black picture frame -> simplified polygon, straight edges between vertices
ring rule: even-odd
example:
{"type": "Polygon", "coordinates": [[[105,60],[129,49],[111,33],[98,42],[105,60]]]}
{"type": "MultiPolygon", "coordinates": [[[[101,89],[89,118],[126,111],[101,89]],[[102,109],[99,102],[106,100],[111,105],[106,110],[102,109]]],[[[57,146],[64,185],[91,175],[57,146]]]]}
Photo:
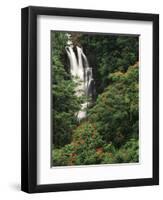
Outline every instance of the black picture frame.
{"type": "Polygon", "coordinates": [[[61,8],[39,7],[31,6],[22,9],[21,14],[21,54],[21,75],[22,79],[21,84],[21,96],[22,100],[21,109],[21,190],[30,193],[44,192],[65,191],[72,190],[95,189],[106,188],[125,187],[136,186],[159,185],[159,14],[132,13],[94,10],[70,9],[61,8]],[[37,51],[37,15],[53,15],[60,16],[83,17],[95,18],[116,19],[130,20],[147,21],[151,21],[153,24],[153,178],[147,178],[122,180],[104,181],[69,183],[57,184],[37,185],[37,114],[37,51]]]}

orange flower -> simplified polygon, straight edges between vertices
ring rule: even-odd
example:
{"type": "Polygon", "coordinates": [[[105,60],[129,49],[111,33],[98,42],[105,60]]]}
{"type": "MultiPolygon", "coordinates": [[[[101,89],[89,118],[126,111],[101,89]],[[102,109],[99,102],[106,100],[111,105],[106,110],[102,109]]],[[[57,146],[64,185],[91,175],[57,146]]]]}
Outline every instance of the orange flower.
{"type": "Polygon", "coordinates": [[[104,148],[100,147],[96,149],[96,152],[100,154],[101,153],[103,153],[103,149],[104,148]]]}

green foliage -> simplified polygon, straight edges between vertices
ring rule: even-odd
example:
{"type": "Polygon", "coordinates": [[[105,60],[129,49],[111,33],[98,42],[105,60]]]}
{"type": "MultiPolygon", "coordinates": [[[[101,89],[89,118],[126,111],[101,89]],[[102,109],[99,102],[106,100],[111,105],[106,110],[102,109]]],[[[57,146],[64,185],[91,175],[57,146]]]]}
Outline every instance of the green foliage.
{"type": "Polygon", "coordinates": [[[97,131],[95,125],[89,122],[84,122],[76,129],[73,135],[72,142],[59,149],[54,149],[52,155],[53,161],[53,165],[57,166],[78,165],[100,164],[126,163],[133,162],[138,162],[138,140],[134,139],[129,140],[128,142],[119,149],[115,147],[112,143],[107,144],[103,141],[101,136],[100,135],[97,131]]]}
{"type": "Polygon", "coordinates": [[[139,88],[138,81],[139,77],[138,58],[138,37],[113,35],[96,35],[76,33],[71,33],[71,39],[74,44],[82,47],[88,58],[90,65],[93,69],[93,76],[95,81],[97,94],[94,100],[87,109],[88,116],[80,122],[77,119],[77,114],[81,109],[81,105],[85,100],[86,97],[82,96],[78,97],[76,94],[75,89],[79,83],[78,81],[73,81],[70,72],[69,65],[65,49],[68,39],[67,34],[62,32],[51,32],[52,50],[52,105],[53,145],[52,158],[54,166],[80,165],[99,164],[132,163],[139,161],[139,132],[138,127],[139,113],[138,108],[139,88]]]}
{"type": "Polygon", "coordinates": [[[127,73],[117,72],[114,73],[109,76],[110,80],[110,84],[101,95],[98,96],[95,106],[89,111],[89,118],[96,124],[98,132],[102,135],[103,139],[107,142],[112,142],[115,146],[119,147],[125,143],[130,137],[138,138],[138,65],[136,64],[128,69],[127,73]]]}
{"type": "Polygon", "coordinates": [[[130,139],[129,141],[116,152],[114,160],[115,163],[123,163],[138,162],[139,160],[139,149],[138,140],[136,139],[130,139]]]}
{"type": "Polygon", "coordinates": [[[82,98],[75,95],[75,89],[77,85],[71,78],[70,75],[66,69],[64,57],[65,49],[66,44],[68,39],[66,34],[65,33],[57,32],[52,32],[51,38],[52,40],[52,78],[53,76],[52,83],[52,94],[53,116],[53,142],[54,146],[59,147],[63,146],[66,144],[70,143],[71,139],[71,135],[73,130],[76,126],[78,122],[75,113],[77,113],[80,109],[82,101],[82,98]]]}
{"type": "Polygon", "coordinates": [[[66,145],[61,149],[54,149],[53,152],[53,163],[55,166],[58,165],[80,165],[95,164],[100,162],[100,158],[98,154],[98,150],[102,147],[104,143],[100,135],[97,133],[95,125],[88,122],[84,122],[79,126],[77,128],[73,134],[72,141],[70,144],[66,145]]]}
{"type": "Polygon", "coordinates": [[[114,35],[99,35],[83,34],[80,39],[81,40],[80,42],[85,50],[86,54],[89,58],[90,64],[93,68],[94,76],[96,84],[96,87],[97,93],[100,93],[108,86],[109,82],[108,75],[111,73],[118,71],[124,72],[127,71],[128,67],[134,64],[138,61],[138,37],[136,36],[126,36],[120,35],[122,36],[114,35]]]}

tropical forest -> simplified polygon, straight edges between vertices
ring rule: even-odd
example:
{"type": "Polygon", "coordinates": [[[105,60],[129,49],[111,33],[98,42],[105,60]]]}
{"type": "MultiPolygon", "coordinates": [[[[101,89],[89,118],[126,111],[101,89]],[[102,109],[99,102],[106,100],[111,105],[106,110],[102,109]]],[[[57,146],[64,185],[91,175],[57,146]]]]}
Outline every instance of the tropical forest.
{"type": "Polygon", "coordinates": [[[134,163],[139,162],[139,37],[135,35],[93,33],[67,32],[51,31],[51,68],[52,84],[51,88],[52,98],[52,109],[51,113],[52,119],[52,154],[52,166],[92,165],[107,164],[134,163]]]}

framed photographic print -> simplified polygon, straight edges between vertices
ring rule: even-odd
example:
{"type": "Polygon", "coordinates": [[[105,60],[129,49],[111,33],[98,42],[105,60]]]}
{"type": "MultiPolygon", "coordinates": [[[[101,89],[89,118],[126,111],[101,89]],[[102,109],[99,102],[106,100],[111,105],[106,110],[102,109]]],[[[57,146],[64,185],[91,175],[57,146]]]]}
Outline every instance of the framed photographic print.
{"type": "Polygon", "coordinates": [[[155,14],[133,13],[105,11],[39,7],[30,6],[22,9],[22,158],[22,190],[29,193],[74,190],[106,188],[152,185],[159,185],[159,16],[155,14]]]}

